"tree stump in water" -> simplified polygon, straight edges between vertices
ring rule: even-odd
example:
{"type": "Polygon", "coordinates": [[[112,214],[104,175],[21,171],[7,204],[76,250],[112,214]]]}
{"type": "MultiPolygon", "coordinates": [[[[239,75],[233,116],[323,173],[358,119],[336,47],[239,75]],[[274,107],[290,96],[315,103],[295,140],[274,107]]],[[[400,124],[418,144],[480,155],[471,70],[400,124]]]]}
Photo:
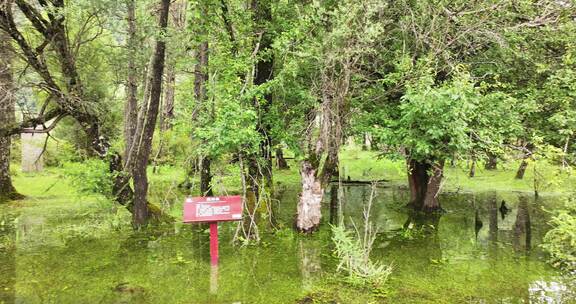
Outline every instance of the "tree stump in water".
{"type": "Polygon", "coordinates": [[[321,214],[321,203],[324,192],[321,182],[316,176],[316,169],[307,161],[303,161],[301,172],[302,191],[300,195],[297,210],[296,227],[298,231],[308,233],[317,229],[320,224],[321,214]]]}

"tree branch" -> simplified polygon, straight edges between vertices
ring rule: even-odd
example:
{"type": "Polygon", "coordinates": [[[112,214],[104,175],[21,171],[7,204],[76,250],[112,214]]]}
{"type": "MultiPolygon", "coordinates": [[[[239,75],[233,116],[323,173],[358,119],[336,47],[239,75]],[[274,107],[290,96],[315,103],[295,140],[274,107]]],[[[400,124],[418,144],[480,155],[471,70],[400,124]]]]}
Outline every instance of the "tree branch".
{"type": "Polygon", "coordinates": [[[43,124],[57,117],[57,121],[53,122],[53,127],[66,113],[62,110],[57,108],[47,112],[45,115],[41,115],[36,117],[27,119],[22,122],[8,125],[0,129],[0,137],[4,137],[22,133],[26,129],[35,127],[43,124]]]}

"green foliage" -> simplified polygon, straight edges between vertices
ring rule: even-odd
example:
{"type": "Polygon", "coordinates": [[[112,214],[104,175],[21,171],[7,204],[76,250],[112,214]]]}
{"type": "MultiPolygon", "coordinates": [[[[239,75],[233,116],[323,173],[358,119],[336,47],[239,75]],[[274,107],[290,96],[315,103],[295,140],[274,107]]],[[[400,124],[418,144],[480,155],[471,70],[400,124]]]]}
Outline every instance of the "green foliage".
{"type": "Polygon", "coordinates": [[[96,159],[90,159],[79,163],[68,163],[64,165],[65,172],[70,178],[70,182],[80,193],[87,194],[100,194],[106,197],[112,197],[112,187],[114,178],[109,171],[108,164],[104,161],[96,159]]]}
{"type": "Polygon", "coordinates": [[[231,101],[222,105],[218,109],[213,120],[207,125],[199,127],[195,132],[196,136],[204,142],[199,148],[207,155],[220,155],[231,152],[242,151],[249,153],[253,153],[257,151],[260,143],[259,139],[260,137],[255,127],[256,115],[253,111],[244,107],[240,104],[231,101]]]}
{"type": "Polygon", "coordinates": [[[543,139],[538,137],[534,137],[533,141],[535,145],[534,151],[531,156],[526,161],[532,168],[533,173],[532,180],[532,186],[535,194],[537,195],[543,191],[557,186],[570,177],[573,169],[569,166],[564,168],[557,166],[565,155],[562,150],[549,144],[543,143],[543,139]]]}
{"type": "Polygon", "coordinates": [[[565,208],[554,212],[555,213],[550,222],[553,228],[545,234],[543,248],[551,254],[551,261],[554,266],[561,267],[571,271],[576,271],[576,200],[573,198],[567,201],[565,208]]]}
{"type": "Polygon", "coordinates": [[[82,160],[85,155],[80,154],[84,151],[78,149],[72,144],[66,140],[60,139],[57,141],[50,139],[48,141],[47,148],[44,154],[45,165],[55,167],[62,167],[69,163],[78,162],[82,161],[82,160]]]}
{"type": "Polygon", "coordinates": [[[458,153],[469,150],[472,144],[471,132],[473,132],[472,123],[474,114],[477,109],[480,100],[480,96],[467,74],[463,73],[452,81],[438,87],[433,85],[433,81],[430,76],[422,78],[416,85],[409,87],[398,107],[396,117],[390,117],[386,122],[385,128],[379,128],[376,134],[395,146],[407,148],[412,158],[420,160],[429,159],[444,159],[449,158],[458,153]]]}

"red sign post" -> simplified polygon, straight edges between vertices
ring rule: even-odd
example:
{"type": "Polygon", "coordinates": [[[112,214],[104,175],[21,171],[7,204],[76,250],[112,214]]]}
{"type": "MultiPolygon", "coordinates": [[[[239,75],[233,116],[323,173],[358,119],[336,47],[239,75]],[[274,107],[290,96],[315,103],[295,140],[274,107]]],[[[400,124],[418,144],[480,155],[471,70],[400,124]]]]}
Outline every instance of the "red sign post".
{"type": "Polygon", "coordinates": [[[184,204],[184,210],[183,223],[205,222],[210,224],[210,245],[211,265],[218,265],[218,222],[223,221],[237,221],[242,220],[242,200],[241,196],[224,196],[220,197],[199,197],[187,198],[184,204]]]}

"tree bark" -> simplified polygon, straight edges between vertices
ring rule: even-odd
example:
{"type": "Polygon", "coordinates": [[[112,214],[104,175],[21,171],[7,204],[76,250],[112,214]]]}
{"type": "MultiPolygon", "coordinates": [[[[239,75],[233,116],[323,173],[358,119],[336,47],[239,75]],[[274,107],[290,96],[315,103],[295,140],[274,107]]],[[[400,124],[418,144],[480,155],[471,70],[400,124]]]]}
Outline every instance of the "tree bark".
{"type": "Polygon", "coordinates": [[[523,179],[526,170],[528,166],[528,164],[527,159],[531,157],[533,148],[534,148],[534,144],[528,143],[525,147],[526,151],[524,153],[522,161],[517,171],[515,178],[518,179],[523,179]]]}
{"type": "Polygon", "coordinates": [[[427,187],[423,205],[423,211],[428,212],[432,212],[436,211],[441,210],[440,204],[438,198],[443,177],[444,160],[435,162],[432,166],[427,187]]]}
{"type": "MultiPolygon", "coordinates": [[[[209,79],[209,45],[208,41],[204,41],[199,46],[196,57],[198,63],[195,66],[194,94],[197,103],[199,103],[202,110],[210,119],[214,119],[214,112],[212,107],[209,103],[209,100],[207,94],[207,87],[209,79]]],[[[213,195],[211,184],[212,183],[211,164],[211,158],[209,155],[201,156],[200,181],[200,188],[202,195],[211,196],[213,195]]],[[[206,8],[203,8],[203,13],[207,12],[206,8]]]]}
{"type": "Polygon", "coordinates": [[[124,109],[124,126],[125,158],[127,158],[130,153],[137,125],[138,108],[137,93],[138,87],[137,80],[138,82],[136,63],[136,53],[138,46],[138,41],[136,36],[135,1],[133,0],[127,0],[127,12],[128,34],[127,44],[128,52],[128,64],[126,90],[127,98],[124,109]]]}
{"type": "Polygon", "coordinates": [[[416,210],[420,210],[422,207],[427,188],[428,183],[429,179],[428,172],[430,170],[430,166],[427,162],[422,162],[411,159],[407,160],[407,174],[411,197],[410,205],[416,210]]]}
{"type": "Polygon", "coordinates": [[[441,210],[441,207],[437,197],[439,193],[443,175],[444,161],[417,161],[412,159],[407,161],[408,165],[408,179],[411,197],[410,206],[417,211],[432,212],[441,210]]]}
{"type": "Polygon", "coordinates": [[[470,170],[469,173],[469,177],[471,178],[475,177],[477,163],[475,158],[473,158],[471,162],[470,170]]]}
{"type": "Polygon", "coordinates": [[[212,178],[211,169],[211,159],[208,157],[204,157],[201,162],[200,179],[200,187],[201,195],[204,196],[213,196],[213,192],[211,182],[212,178]]]}
{"type": "MultiPolygon", "coordinates": [[[[254,78],[254,85],[259,86],[263,85],[273,79],[273,72],[274,58],[270,51],[271,50],[273,38],[269,23],[272,22],[272,13],[270,1],[252,0],[252,7],[255,29],[255,36],[260,37],[258,50],[259,59],[256,64],[254,78]]],[[[271,127],[270,122],[266,121],[273,102],[273,97],[269,90],[263,94],[263,99],[257,98],[254,99],[254,106],[258,114],[258,120],[257,129],[261,136],[260,147],[260,156],[252,156],[252,158],[261,158],[264,161],[252,161],[248,164],[259,166],[248,170],[256,173],[256,177],[259,184],[255,187],[264,186],[267,191],[273,186],[272,179],[272,148],[271,127]]],[[[259,197],[260,188],[255,194],[259,197]]]]}
{"type": "MultiPolygon", "coordinates": [[[[176,72],[176,63],[174,51],[172,52],[168,52],[167,57],[168,59],[166,63],[166,81],[161,120],[161,130],[164,131],[171,129],[175,115],[174,117],[175,94],[176,72]]],[[[175,31],[180,31],[184,30],[186,23],[186,15],[187,1],[183,0],[177,0],[171,5],[170,16],[170,23],[175,31]]]]}
{"type": "MultiPolygon", "coordinates": [[[[134,147],[134,163],[132,167],[132,174],[134,182],[133,223],[133,225],[138,228],[142,227],[147,224],[149,215],[147,200],[148,183],[147,172],[147,167],[150,155],[153,137],[159,110],[162,87],[162,79],[164,67],[166,45],[164,39],[157,39],[152,64],[152,69],[149,80],[150,86],[150,98],[147,104],[144,104],[139,114],[139,123],[136,132],[134,147]]],[[[159,21],[159,26],[161,31],[165,31],[167,26],[170,0],[161,0],[161,7],[159,21]]]]}
{"type": "Polygon", "coordinates": [[[315,231],[319,227],[321,218],[321,203],[324,193],[324,188],[321,181],[316,174],[317,172],[312,163],[306,160],[302,162],[301,175],[302,190],[299,198],[299,202],[297,208],[297,215],[296,226],[299,231],[307,233],[315,231]]]}
{"type": "Polygon", "coordinates": [[[176,78],[175,68],[172,62],[167,68],[165,89],[160,127],[162,131],[166,131],[171,129],[174,118],[175,86],[175,76],[176,78]]]}
{"type": "Polygon", "coordinates": [[[488,158],[485,165],[485,169],[488,170],[496,170],[497,168],[497,161],[498,159],[496,155],[492,153],[488,152],[487,155],[488,158]]]}
{"type": "Polygon", "coordinates": [[[277,168],[280,170],[286,170],[290,168],[284,156],[282,148],[281,149],[280,147],[276,149],[276,160],[277,168]]]}
{"type": "MultiPolygon", "coordinates": [[[[12,52],[9,38],[5,33],[0,31],[0,128],[15,123],[15,104],[14,89],[11,65],[12,52]]],[[[0,202],[4,200],[9,200],[22,198],[13,185],[10,173],[11,135],[0,136],[0,202]]]]}
{"type": "Polygon", "coordinates": [[[528,162],[524,159],[523,158],[515,176],[515,179],[523,179],[526,170],[528,166],[528,162]]]}

